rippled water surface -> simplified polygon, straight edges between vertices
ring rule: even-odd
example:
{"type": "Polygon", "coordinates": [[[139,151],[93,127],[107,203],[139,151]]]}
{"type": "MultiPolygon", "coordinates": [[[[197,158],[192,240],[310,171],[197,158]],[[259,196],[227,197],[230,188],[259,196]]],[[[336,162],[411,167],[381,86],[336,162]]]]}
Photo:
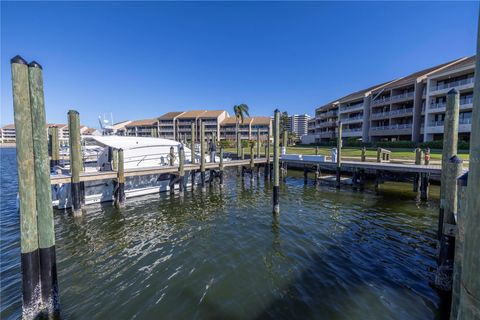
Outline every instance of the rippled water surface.
{"type": "MultiPolygon", "coordinates": [[[[224,187],[213,186],[204,193],[200,190],[185,193],[185,197],[162,195],[129,199],[126,208],[117,211],[110,204],[87,207],[83,218],[77,220],[62,211],[55,212],[58,272],[62,313],[65,319],[159,319],[211,318],[236,319],[271,318],[372,319],[432,319],[438,317],[440,301],[436,291],[429,286],[433,279],[437,200],[421,204],[410,191],[411,185],[382,184],[380,194],[325,187],[303,186],[303,178],[289,177],[286,185],[281,186],[281,213],[277,220],[271,215],[271,188],[264,185],[263,178],[252,183],[247,178],[244,184],[230,170],[224,187]]],[[[21,310],[19,219],[15,206],[17,189],[14,149],[2,149],[1,173],[1,318],[6,319],[18,318],[21,310]]]]}

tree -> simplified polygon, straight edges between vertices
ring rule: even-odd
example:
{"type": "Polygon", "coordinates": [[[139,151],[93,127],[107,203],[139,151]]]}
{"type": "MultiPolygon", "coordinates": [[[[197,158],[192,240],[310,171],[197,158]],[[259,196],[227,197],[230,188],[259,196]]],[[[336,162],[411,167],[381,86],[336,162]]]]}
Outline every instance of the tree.
{"type": "Polygon", "coordinates": [[[239,141],[237,140],[238,138],[239,124],[244,122],[245,117],[248,116],[249,118],[249,107],[245,104],[238,104],[240,105],[235,105],[233,106],[234,114],[236,118],[235,138],[237,141],[237,150],[238,152],[239,141]]]}

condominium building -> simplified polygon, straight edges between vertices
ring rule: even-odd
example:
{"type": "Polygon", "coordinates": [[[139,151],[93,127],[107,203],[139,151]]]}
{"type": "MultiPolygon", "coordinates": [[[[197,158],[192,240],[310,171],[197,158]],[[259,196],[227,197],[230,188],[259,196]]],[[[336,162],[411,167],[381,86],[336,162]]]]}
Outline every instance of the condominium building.
{"type": "Polygon", "coordinates": [[[182,113],[176,117],[176,124],[177,136],[181,139],[191,139],[191,124],[194,123],[196,130],[196,138],[198,139],[200,135],[200,129],[202,122],[205,126],[205,136],[211,138],[215,136],[218,140],[220,136],[220,125],[223,120],[228,117],[228,113],[224,110],[214,110],[210,111],[202,110],[196,110],[192,111],[187,111],[182,113]]]}
{"type": "Polygon", "coordinates": [[[288,116],[288,123],[286,124],[286,128],[288,132],[290,132],[295,133],[298,138],[300,138],[308,133],[308,122],[311,118],[308,114],[304,114],[300,115],[295,114],[293,115],[288,116]]]}
{"type": "Polygon", "coordinates": [[[470,57],[456,60],[416,72],[402,78],[377,85],[351,94],[315,109],[315,130],[310,129],[309,134],[314,136],[304,139],[305,141],[326,142],[336,137],[338,123],[342,122],[342,138],[356,138],[365,142],[372,141],[394,141],[405,140],[418,142],[442,139],[443,131],[443,120],[445,111],[446,93],[453,88],[460,90],[460,101],[461,107],[459,133],[460,139],[468,140],[471,129],[471,110],[472,110],[475,57],[470,57]]]}
{"type": "Polygon", "coordinates": [[[159,135],[158,118],[154,118],[152,119],[147,119],[131,121],[128,125],[125,126],[127,136],[150,137],[158,137],[159,135]]]}
{"type": "Polygon", "coordinates": [[[443,139],[443,133],[444,129],[443,124],[445,115],[446,99],[446,95],[450,90],[455,89],[460,93],[460,101],[459,128],[459,140],[469,141],[470,137],[473,102],[473,95],[475,64],[475,56],[471,57],[462,59],[454,64],[436,72],[431,74],[427,77],[426,100],[427,107],[423,112],[424,116],[421,123],[422,124],[421,131],[424,141],[440,140],[443,139]]]}
{"type": "Polygon", "coordinates": [[[178,116],[184,113],[185,112],[168,112],[158,118],[159,136],[161,138],[176,140],[177,139],[176,120],[178,116]]]}
{"type": "Polygon", "coordinates": [[[10,124],[3,126],[0,130],[1,143],[14,143],[16,140],[16,133],[14,124],[10,124]]]}
{"type": "MultiPolygon", "coordinates": [[[[247,140],[256,139],[257,135],[260,129],[260,140],[265,141],[271,136],[272,132],[272,121],[270,117],[250,117],[248,118],[244,118],[243,122],[238,122],[238,131],[242,140],[247,140]]],[[[237,121],[236,117],[228,117],[221,123],[220,128],[220,138],[226,140],[236,140],[236,131],[237,121]]]]}

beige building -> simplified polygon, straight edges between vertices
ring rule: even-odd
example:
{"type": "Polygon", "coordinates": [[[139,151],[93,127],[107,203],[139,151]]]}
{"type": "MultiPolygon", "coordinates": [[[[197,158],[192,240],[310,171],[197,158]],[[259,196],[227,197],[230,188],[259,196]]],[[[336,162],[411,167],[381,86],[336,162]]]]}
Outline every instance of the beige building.
{"type": "MultiPolygon", "coordinates": [[[[272,119],[269,117],[250,117],[248,118],[244,118],[244,121],[238,124],[238,131],[242,140],[254,140],[257,138],[258,130],[260,130],[260,140],[265,141],[271,136],[272,132],[272,119]]],[[[220,135],[221,139],[228,140],[232,140],[232,141],[236,139],[236,127],[237,121],[236,117],[227,117],[221,124],[220,131],[220,135]]]]}
{"type": "Polygon", "coordinates": [[[16,133],[14,124],[9,124],[0,128],[0,133],[1,143],[14,143],[16,140],[16,133]]]}
{"type": "Polygon", "coordinates": [[[128,125],[125,126],[127,136],[150,137],[158,137],[158,121],[157,117],[152,119],[147,119],[131,121],[128,125]]]}

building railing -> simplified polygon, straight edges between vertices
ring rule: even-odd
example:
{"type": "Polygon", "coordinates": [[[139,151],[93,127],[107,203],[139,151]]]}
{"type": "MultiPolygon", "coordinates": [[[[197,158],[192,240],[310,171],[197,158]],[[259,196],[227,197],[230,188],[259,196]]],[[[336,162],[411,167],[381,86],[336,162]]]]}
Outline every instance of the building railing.
{"type": "Polygon", "coordinates": [[[318,123],[316,127],[318,128],[322,128],[336,125],[338,123],[335,121],[325,121],[327,122],[322,122],[318,123]]]}
{"type": "Polygon", "coordinates": [[[402,109],[399,109],[393,110],[386,112],[372,113],[371,117],[374,118],[388,117],[389,116],[405,114],[414,112],[413,111],[413,108],[406,108],[402,109]]]}
{"type": "MultiPolygon", "coordinates": [[[[429,107],[429,109],[434,109],[445,108],[446,106],[446,102],[439,102],[435,103],[431,103],[429,107]]],[[[473,97],[470,97],[466,98],[461,98],[459,102],[460,105],[465,105],[472,104],[473,102],[473,97]]]]}
{"type": "Polygon", "coordinates": [[[362,128],[349,128],[345,129],[342,129],[342,132],[346,133],[353,132],[361,132],[362,130],[362,128]]]}
{"type": "Polygon", "coordinates": [[[434,86],[429,90],[434,91],[436,91],[450,88],[468,85],[468,84],[472,84],[474,83],[474,79],[472,76],[471,78],[463,79],[448,83],[438,84],[434,86]]]}
{"type": "Polygon", "coordinates": [[[356,109],[361,108],[363,108],[363,101],[362,103],[354,104],[356,105],[344,106],[340,107],[340,111],[347,111],[356,109]]]}
{"type": "Polygon", "coordinates": [[[333,111],[323,112],[318,113],[318,117],[320,118],[329,117],[337,116],[338,115],[338,111],[336,109],[335,111],[331,110],[333,111]]]}
{"type": "Polygon", "coordinates": [[[389,102],[393,102],[404,99],[411,98],[414,96],[414,92],[412,91],[410,92],[408,92],[401,94],[390,96],[385,97],[372,101],[372,105],[375,105],[384,103],[389,102]]]}
{"type": "Polygon", "coordinates": [[[363,120],[363,115],[358,115],[360,116],[350,117],[345,117],[339,119],[344,123],[347,123],[360,120],[363,120]]]}
{"type": "Polygon", "coordinates": [[[405,129],[412,128],[412,124],[396,124],[392,125],[382,126],[371,127],[371,130],[376,131],[386,130],[390,130],[405,129]]]}
{"type": "Polygon", "coordinates": [[[461,118],[463,119],[459,119],[459,124],[471,124],[471,120],[473,119],[469,118],[461,118]]]}

